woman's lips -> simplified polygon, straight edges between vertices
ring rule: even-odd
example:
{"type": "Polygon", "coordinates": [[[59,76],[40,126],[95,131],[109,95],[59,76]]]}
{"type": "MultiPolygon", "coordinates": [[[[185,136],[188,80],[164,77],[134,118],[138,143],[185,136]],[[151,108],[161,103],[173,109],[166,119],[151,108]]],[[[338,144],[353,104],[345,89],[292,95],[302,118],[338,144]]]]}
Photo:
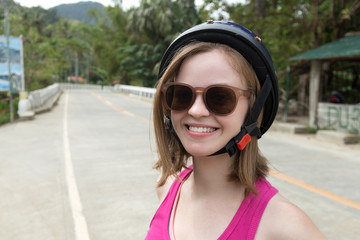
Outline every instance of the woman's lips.
{"type": "Polygon", "coordinates": [[[217,128],[205,127],[200,127],[192,126],[188,126],[188,129],[191,131],[201,133],[210,133],[215,131],[216,129],[217,128]]]}
{"type": "Polygon", "coordinates": [[[189,135],[195,137],[202,137],[211,135],[219,129],[217,128],[208,126],[190,125],[185,125],[186,127],[186,129],[189,135]]]}

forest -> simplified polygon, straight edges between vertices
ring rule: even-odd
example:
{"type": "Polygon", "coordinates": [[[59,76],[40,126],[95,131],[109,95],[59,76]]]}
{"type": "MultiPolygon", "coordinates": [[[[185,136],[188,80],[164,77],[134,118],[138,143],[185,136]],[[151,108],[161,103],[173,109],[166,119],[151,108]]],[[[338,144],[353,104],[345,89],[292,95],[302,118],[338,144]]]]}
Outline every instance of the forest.
{"type": "MultiPolygon", "coordinates": [[[[109,85],[115,83],[152,87],[156,84],[159,63],[166,48],[177,35],[191,26],[204,22],[209,19],[234,21],[252,30],[260,36],[272,55],[279,78],[280,87],[285,88],[286,68],[289,64],[289,58],[326,43],[341,38],[347,33],[360,31],[360,1],[338,0],[289,0],[285,1],[275,0],[248,0],[243,3],[228,4],[226,0],[204,0],[200,6],[196,6],[194,0],[141,0],[140,5],[126,10],[121,7],[121,0],[114,0],[115,6],[105,8],[105,15],[97,9],[88,10],[88,14],[94,21],[90,23],[81,22],[57,16],[54,9],[46,10],[39,7],[28,8],[20,6],[12,0],[8,0],[10,36],[22,36],[24,49],[25,77],[25,87],[27,91],[38,89],[56,82],[67,82],[69,76],[75,76],[75,62],[78,62],[78,73],[87,83],[109,85]]],[[[0,32],[4,34],[4,17],[1,16],[0,32]]],[[[292,80],[291,87],[296,86],[297,82],[292,80]]],[[[0,11],[4,13],[2,5],[0,11]]]]}

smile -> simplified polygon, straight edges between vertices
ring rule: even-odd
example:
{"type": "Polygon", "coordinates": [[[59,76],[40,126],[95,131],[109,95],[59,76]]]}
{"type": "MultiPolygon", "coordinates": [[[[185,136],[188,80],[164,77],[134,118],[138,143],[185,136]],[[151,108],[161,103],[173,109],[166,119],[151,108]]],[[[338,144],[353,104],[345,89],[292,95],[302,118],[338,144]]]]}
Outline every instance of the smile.
{"type": "Polygon", "coordinates": [[[188,126],[188,129],[193,132],[204,133],[210,133],[216,131],[216,128],[204,127],[198,127],[192,126],[188,126]]]}

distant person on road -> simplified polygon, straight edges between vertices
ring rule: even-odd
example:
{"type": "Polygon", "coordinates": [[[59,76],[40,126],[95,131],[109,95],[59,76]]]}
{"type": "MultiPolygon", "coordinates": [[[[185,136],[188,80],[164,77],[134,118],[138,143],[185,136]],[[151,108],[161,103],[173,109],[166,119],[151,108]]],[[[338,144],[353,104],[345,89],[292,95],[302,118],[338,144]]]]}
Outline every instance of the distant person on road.
{"type": "Polygon", "coordinates": [[[158,182],[157,192],[161,203],[150,224],[146,239],[150,240],[173,239],[180,240],[225,239],[325,239],[306,214],[279,194],[277,190],[265,178],[269,171],[267,159],[261,155],[258,146],[258,139],[267,131],[274,120],[278,106],[278,83],[272,60],[260,38],[247,29],[234,23],[210,21],[187,30],[174,40],[165,53],[160,66],[159,81],[154,101],[154,125],[159,159],[154,166],[162,172],[158,182]]]}

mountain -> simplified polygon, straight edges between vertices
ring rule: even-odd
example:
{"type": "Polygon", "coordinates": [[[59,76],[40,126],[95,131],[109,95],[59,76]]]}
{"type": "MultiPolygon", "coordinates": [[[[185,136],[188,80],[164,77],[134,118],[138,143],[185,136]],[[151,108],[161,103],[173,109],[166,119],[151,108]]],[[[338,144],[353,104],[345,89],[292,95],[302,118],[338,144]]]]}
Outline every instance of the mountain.
{"type": "Polygon", "coordinates": [[[96,8],[101,16],[105,16],[104,7],[103,5],[97,2],[93,2],[90,1],[86,2],[80,2],[72,4],[63,4],[56,6],[50,9],[55,9],[57,13],[57,16],[61,17],[65,17],[69,19],[73,19],[87,23],[92,23],[95,21],[94,19],[89,17],[87,13],[90,9],[96,8]]]}

